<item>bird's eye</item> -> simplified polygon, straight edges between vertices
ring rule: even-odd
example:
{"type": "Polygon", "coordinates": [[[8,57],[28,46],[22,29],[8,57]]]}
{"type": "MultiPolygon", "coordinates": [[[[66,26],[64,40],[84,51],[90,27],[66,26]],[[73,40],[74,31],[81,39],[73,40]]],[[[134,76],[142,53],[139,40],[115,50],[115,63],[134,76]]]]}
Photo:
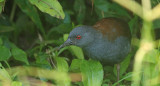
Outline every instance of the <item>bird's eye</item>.
{"type": "Polygon", "coordinates": [[[80,39],[81,39],[81,36],[79,35],[75,38],[80,39]]]}

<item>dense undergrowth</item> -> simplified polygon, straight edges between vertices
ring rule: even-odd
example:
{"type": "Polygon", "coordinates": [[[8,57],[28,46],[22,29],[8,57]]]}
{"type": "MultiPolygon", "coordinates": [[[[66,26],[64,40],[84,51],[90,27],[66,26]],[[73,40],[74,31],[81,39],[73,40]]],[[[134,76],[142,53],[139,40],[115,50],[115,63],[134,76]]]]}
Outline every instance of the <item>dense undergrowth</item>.
{"type": "Polygon", "coordinates": [[[158,37],[160,37],[159,32],[160,26],[159,11],[160,9],[159,4],[160,0],[141,0],[143,1],[137,0],[135,3],[134,0],[67,0],[4,0],[0,0],[0,82],[1,86],[56,86],[54,85],[66,86],[116,86],[118,83],[123,86],[160,86],[160,59],[159,44],[158,37]],[[124,20],[129,24],[132,35],[132,50],[126,58],[121,64],[120,75],[120,79],[121,80],[117,81],[117,76],[116,65],[102,65],[100,62],[89,59],[85,56],[80,48],[75,46],[66,47],[58,51],[57,49],[67,38],[70,31],[75,27],[81,25],[93,25],[97,21],[101,19],[107,17],[115,17],[120,18],[124,20]],[[156,34],[152,33],[155,29],[156,30],[156,34]]]}

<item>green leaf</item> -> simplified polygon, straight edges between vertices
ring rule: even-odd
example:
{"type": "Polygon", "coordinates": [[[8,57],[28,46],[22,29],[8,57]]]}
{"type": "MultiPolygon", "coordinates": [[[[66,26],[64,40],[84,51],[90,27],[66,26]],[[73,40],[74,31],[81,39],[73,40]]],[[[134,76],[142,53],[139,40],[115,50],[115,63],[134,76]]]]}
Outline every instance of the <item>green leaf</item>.
{"type": "Polygon", "coordinates": [[[126,9],[123,8],[119,5],[115,3],[109,2],[111,1],[103,0],[94,0],[95,9],[96,13],[99,17],[99,18],[112,17],[119,17],[117,18],[126,17],[124,18],[128,17],[126,18],[131,18],[129,13],[128,13],[126,9]]]}
{"type": "Polygon", "coordinates": [[[73,59],[70,67],[70,71],[75,72],[79,72],[80,71],[80,67],[83,60],[79,59],[73,59]]]}
{"type": "Polygon", "coordinates": [[[71,23],[71,19],[69,13],[67,12],[65,12],[65,17],[63,21],[63,23],[67,23],[67,24],[71,23]]]}
{"type": "Polygon", "coordinates": [[[77,20],[79,24],[82,24],[83,22],[84,21],[86,8],[84,0],[75,0],[74,5],[74,9],[78,15],[77,16],[77,20]]]}
{"type": "Polygon", "coordinates": [[[151,51],[150,51],[146,54],[144,59],[143,60],[143,61],[151,63],[156,63],[158,61],[160,53],[160,51],[159,51],[155,49],[151,51]]]}
{"type": "Polygon", "coordinates": [[[115,16],[112,17],[117,17],[121,18],[122,17],[126,18],[131,19],[131,17],[127,10],[123,8],[121,8],[123,7],[115,3],[109,3],[111,4],[109,8],[109,12],[108,13],[115,16]]]}
{"type": "Polygon", "coordinates": [[[3,2],[5,0],[0,0],[0,2],[3,2]]]}
{"type": "Polygon", "coordinates": [[[72,25],[69,23],[63,23],[65,24],[61,24],[55,27],[54,25],[54,27],[50,29],[49,33],[47,35],[49,36],[54,34],[55,32],[55,31],[62,34],[67,33],[69,33],[72,29],[72,25]]]}
{"type": "Polygon", "coordinates": [[[3,44],[6,48],[11,49],[11,46],[13,43],[12,44],[6,36],[3,36],[1,37],[3,41],[3,44]]]}
{"type": "Polygon", "coordinates": [[[51,15],[52,16],[56,17],[60,19],[64,19],[65,15],[62,9],[62,7],[58,1],[56,0],[29,0],[32,4],[36,5],[42,12],[45,12],[51,15]]]}
{"type": "Polygon", "coordinates": [[[17,81],[13,81],[11,84],[11,86],[22,86],[22,82],[17,81]]]}
{"type": "MultiPolygon", "coordinates": [[[[113,86],[118,86],[116,85],[124,80],[131,79],[133,77],[133,73],[131,72],[128,73],[124,76],[122,76],[124,77],[112,85],[113,86]]],[[[129,85],[132,86],[136,86],[134,85],[129,85]]]]}
{"type": "Polygon", "coordinates": [[[0,0],[0,15],[4,7],[5,3],[4,4],[5,1],[4,0],[0,0]]]}
{"type": "Polygon", "coordinates": [[[12,48],[11,51],[14,58],[15,59],[22,62],[26,63],[28,66],[29,63],[27,59],[27,57],[26,53],[22,50],[18,48],[12,48]]]}
{"type": "Polygon", "coordinates": [[[94,0],[94,4],[96,8],[105,12],[107,12],[109,8],[107,7],[109,7],[109,3],[105,0],[94,0]]]}
{"type": "Polygon", "coordinates": [[[88,61],[84,60],[83,61],[80,68],[82,73],[82,78],[84,86],[101,86],[103,79],[103,69],[101,63],[97,61],[92,60],[88,61]]]}
{"type": "Polygon", "coordinates": [[[36,9],[33,5],[30,4],[28,0],[15,0],[18,5],[22,11],[28,15],[37,26],[40,30],[43,35],[45,36],[45,32],[43,27],[38,13],[36,9]]]}
{"type": "Polygon", "coordinates": [[[64,34],[63,37],[63,38],[65,42],[68,38],[69,34],[64,34]]]}
{"type": "Polygon", "coordinates": [[[57,66],[57,70],[60,72],[68,72],[68,64],[66,60],[64,58],[60,57],[56,57],[55,59],[56,59],[57,66]]]}
{"type": "Polygon", "coordinates": [[[139,19],[138,21],[138,16],[135,15],[129,22],[128,25],[129,23],[130,30],[132,34],[134,34],[138,31],[135,30],[139,29],[139,21],[138,23],[139,19]]]}
{"type": "Polygon", "coordinates": [[[128,80],[126,81],[131,81],[132,80],[133,72],[129,72],[125,74],[122,78],[123,79],[128,80]],[[126,77],[127,77],[127,78],[126,79],[126,77]]]}
{"type": "Polygon", "coordinates": [[[69,48],[67,47],[65,47],[61,49],[58,51],[57,57],[58,56],[65,50],[69,48]]]}
{"type": "Polygon", "coordinates": [[[0,80],[9,81],[11,80],[11,78],[7,71],[5,69],[0,62],[0,80]]]}
{"type": "Polygon", "coordinates": [[[101,86],[111,86],[108,84],[104,84],[101,86]]]}
{"type": "Polygon", "coordinates": [[[160,28],[160,18],[155,20],[154,19],[153,24],[154,28],[160,28]]]}
{"type": "Polygon", "coordinates": [[[150,0],[153,8],[154,7],[156,6],[156,5],[160,3],[160,0],[150,0]]]}
{"type": "Polygon", "coordinates": [[[3,61],[9,59],[11,57],[11,53],[9,49],[4,46],[0,46],[0,61],[3,61]]]}
{"type": "MultiPolygon", "coordinates": [[[[80,59],[84,59],[84,55],[82,49],[80,47],[74,46],[70,46],[70,50],[73,52],[76,57],[80,59]]],[[[69,35],[68,34],[64,34],[63,39],[64,37],[64,41],[66,41],[69,35]]]]}
{"type": "Polygon", "coordinates": [[[0,3],[0,15],[2,11],[3,6],[2,8],[2,3],[0,3]]]}
{"type": "Polygon", "coordinates": [[[1,37],[0,39],[0,45],[4,44],[3,43],[3,41],[1,37]]]}
{"type": "Polygon", "coordinates": [[[80,47],[74,46],[70,46],[71,50],[75,55],[76,57],[80,59],[84,59],[84,55],[82,49],[80,47]]]}
{"type": "Polygon", "coordinates": [[[36,66],[44,68],[48,68],[51,69],[52,68],[48,60],[47,60],[49,56],[50,55],[48,55],[44,52],[40,52],[36,54],[34,54],[36,61],[36,66]]]}
{"type": "MultiPolygon", "coordinates": [[[[57,70],[60,74],[63,73],[68,73],[68,64],[66,60],[64,60],[66,59],[61,57],[57,57],[55,58],[57,65],[57,70]]],[[[70,86],[70,81],[68,77],[63,77],[63,82],[61,79],[61,81],[57,79],[56,78],[58,86],[70,86]]],[[[60,76],[62,76],[61,74],[60,76]]],[[[59,77],[59,76],[58,75],[58,77],[59,77]]]]}

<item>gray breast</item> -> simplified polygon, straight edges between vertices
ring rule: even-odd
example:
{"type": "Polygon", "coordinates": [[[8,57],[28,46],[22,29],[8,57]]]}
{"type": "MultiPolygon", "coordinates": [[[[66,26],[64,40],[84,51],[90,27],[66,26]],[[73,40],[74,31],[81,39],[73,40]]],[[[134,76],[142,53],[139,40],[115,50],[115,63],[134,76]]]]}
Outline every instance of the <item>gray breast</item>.
{"type": "Polygon", "coordinates": [[[124,59],[129,52],[130,50],[130,41],[125,37],[118,37],[114,42],[110,42],[106,40],[98,39],[100,40],[95,40],[92,44],[87,46],[83,48],[85,54],[89,57],[93,59],[99,60],[103,62],[105,62],[110,64],[114,64],[118,63],[124,59]]]}

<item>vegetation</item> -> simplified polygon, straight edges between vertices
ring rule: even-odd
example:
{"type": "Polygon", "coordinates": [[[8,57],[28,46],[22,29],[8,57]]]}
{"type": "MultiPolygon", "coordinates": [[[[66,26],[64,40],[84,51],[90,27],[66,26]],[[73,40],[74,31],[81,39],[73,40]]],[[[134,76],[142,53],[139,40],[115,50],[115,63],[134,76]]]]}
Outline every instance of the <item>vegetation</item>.
{"type": "Polygon", "coordinates": [[[66,86],[116,86],[118,83],[122,86],[160,86],[160,59],[159,42],[156,38],[159,34],[154,34],[154,30],[159,30],[160,26],[160,3],[159,5],[160,0],[135,0],[83,0],[42,0],[0,0],[0,86],[66,86]],[[116,66],[104,66],[98,61],[87,59],[80,48],[75,46],[66,47],[58,51],[57,49],[67,38],[70,31],[75,27],[82,25],[93,25],[97,21],[106,17],[114,17],[121,18],[128,22],[132,35],[132,50],[126,58],[121,64],[120,75],[120,79],[118,82],[117,79],[116,66]],[[141,32],[141,38],[139,35],[141,32]]]}

